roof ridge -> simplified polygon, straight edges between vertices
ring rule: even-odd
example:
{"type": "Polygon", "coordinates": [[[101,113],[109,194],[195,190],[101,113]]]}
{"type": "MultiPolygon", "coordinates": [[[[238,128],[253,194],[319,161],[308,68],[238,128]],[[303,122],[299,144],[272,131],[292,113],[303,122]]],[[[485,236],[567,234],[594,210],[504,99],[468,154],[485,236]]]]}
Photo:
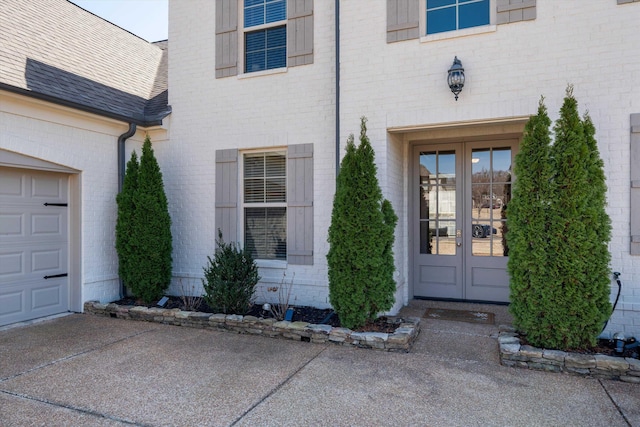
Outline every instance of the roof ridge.
{"type": "Polygon", "coordinates": [[[80,9],[116,27],[150,44],[152,44],[155,42],[150,42],[147,40],[116,24],[108,20],[101,16],[97,15],[94,13],[82,7],[77,4],[72,0],[66,0],[67,2],[80,9]]]}

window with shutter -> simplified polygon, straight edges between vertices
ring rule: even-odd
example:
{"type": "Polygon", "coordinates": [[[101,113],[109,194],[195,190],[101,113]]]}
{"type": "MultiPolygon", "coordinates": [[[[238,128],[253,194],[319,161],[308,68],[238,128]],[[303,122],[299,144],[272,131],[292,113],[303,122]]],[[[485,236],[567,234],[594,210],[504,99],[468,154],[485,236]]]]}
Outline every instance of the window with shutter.
{"type": "Polygon", "coordinates": [[[244,60],[244,72],[248,73],[286,67],[287,47],[286,4],[286,0],[244,0],[244,60]]]}
{"type": "Polygon", "coordinates": [[[287,146],[287,150],[272,150],[261,152],[246,152],[239,156],[237,149],[216,150],[215,215],[216,221],[215,228],[221,230],[225,241],[234,241],[243,240],[245,246],[256,259],[277,260],[286,260],[288,264],[313,265],[313,144],[296,144],[287,146]]]}
{"type": "Polygon", "coordinates": [[[287,239],[286,174],[286,154],[281,152],[244,153],[243,160],[243,196],[244,218],[244,247],[256,259],[287,260],[287,239]]]}
{"type": "Polygon", "coordinates": [[[216,0],[216,78],[228,77],[242,73],[253,73],[267,70],[284,69],[313,63],[313,0],[216,0]]]}

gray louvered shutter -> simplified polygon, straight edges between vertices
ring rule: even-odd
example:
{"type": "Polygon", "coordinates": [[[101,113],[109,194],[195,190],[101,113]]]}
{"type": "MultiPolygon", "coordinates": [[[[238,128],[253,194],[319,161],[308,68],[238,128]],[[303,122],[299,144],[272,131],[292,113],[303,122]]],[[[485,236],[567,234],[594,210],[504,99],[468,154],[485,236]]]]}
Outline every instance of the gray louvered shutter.
{"type": "Polygon", "coordinates": [[[238,7],[237,0],[216,0],[216,37],[215,41],[216,69],[216,78],[219,78],[237,75],[238,47],[238,7]]]}
{"type": "Polygon", "coordinates": [[[287,260],[289,264],[312,265],[313,261],[313,144],[302,144],[298,145],[289,145],[287,153],[287,260]]]}
{"type": "Polygon", "coordinates": [[[536,18],[536,0],[497,0],[496,20],[497,24],[505,24],[522,21],[533,20],[536,18]]]}
{"type": "Polygon", "coordinates": [[[215,224],[216,230],[215,237],[218,237],[218,229],[221,230],[225,242],[238,242],[238,226],[237,222],[238,214],[238,149],[216,150],[216,161],[215,170],[216,174],[215,189],[215,224]]]}
{"type": "Polygon", "coordinates": [[[630,179],[631,177],[631,204],[630,209],[631,225],[631,247],[630,251],[631,255],[640,255],[640,114],[631,114],[631,134],[630,138],[631,164],[630,179]]]}
{"type": "Polygon", "coordinates": [[[313,19],[313,0],[287,0],[287,46],[288,66],[291,67],[313,63],[313,34],[314,30],[313,19]]]}
{"type": "Polygon", "coordinates": [[[387,0],[387,43],[397,42],[411,39],[415,39],[419,37],[419,0],[387,0]]]}

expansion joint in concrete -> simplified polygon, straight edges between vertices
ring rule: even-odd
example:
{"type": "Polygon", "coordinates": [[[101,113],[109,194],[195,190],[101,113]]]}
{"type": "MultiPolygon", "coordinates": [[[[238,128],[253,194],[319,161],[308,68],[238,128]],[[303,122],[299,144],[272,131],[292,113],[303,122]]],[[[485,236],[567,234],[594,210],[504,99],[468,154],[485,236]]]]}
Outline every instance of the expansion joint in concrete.
{"type": "Polygon", "coordinates": [[[621,416],[629,427],[633,427],[631,423],[615,400],[611,395],[603,383],[601,379],[598,379],[598,381],[601,386],[616,409],[621,416]]]}
{"type": "Polygon", "coordinates": [[[247,415],[257,407],[268,399],[276,393],[303,369],[313,361],[323,352],[326,350],[327,346],[324,346],[321,350],[317,352],[314,356],[307,361],[298,368],[265,395],[258,401],[249,408],[230,424],[230,427],[235,426],[239,422],[247,415]]]}

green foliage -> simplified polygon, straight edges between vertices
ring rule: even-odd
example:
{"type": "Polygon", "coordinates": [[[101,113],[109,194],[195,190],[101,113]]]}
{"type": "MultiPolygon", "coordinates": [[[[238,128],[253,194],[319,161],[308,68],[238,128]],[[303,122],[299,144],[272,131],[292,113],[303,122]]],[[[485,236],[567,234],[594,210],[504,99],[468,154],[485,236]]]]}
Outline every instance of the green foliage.
{"type": "Polygon", "coordinates": [[[510,276],[510,310],[514,316],[514,322],[521,331],[532,331],[538,323],[540,314],[543,310],[541,296],[547,284],[546,268],[549,256],[548,247],[549,208],[553,198],[553,173],[550,160],[550,147],[551,143],[550,130],[551,122],[542,98],[539,103],[537,115],[533,116],[526,125],[522,142],[514,164],[514,173],[516,177],[512,190],[512,196],[507,208],[507,225],[509,231],[506,235],[509,249],[508,269],[510,276]]]}
{"type": "Polygon", "coordinates": [[[122,245],[117,244],[120,266],[124,273],[121,277],[134,296],[140,298],[149,303],[159,299],[170,284],[172,267],[172,251],[171,222],[161,172],[153,151],[148,135],[144,141],[139,168],[134,166],[134,153],[129,164],[119,203],[122,207],[123,215],[118,221],[122,245]],[[124,238],[124,233],[128,233],[128,237],[124,238]],[[127,192],[123,189],[128,185],[127,192]]]}
{"type": "Polygon", "coordinates": [[[330,302],[338,315],[343,326],[353,329],[363,326],[368,320],[373,320],[381,312],[388,310],[393,306],[395,287],[393,276],[395,268],[392,248],[397,217],[389,201],[383,199],[376,175],[377,171],[374,161],[374,151],[366,134],[366,118],[361,118],[360,144],[356,148],[353,135],[349,137],[346,147],[346,154],[342,161],[333,204],[332,219],[328,235],[330,249],[327,255],[328,266],[330,302]]]}
{"type": "Polygon", "coordinates": [[[132,151],[131,158],[127,164],[126,171],[121,192],[116,197],[118,209],[116,228],[116,249],[119,259],[119,268],[118,266],[119,277],[127,284],[132,282],[133,273],[136,267],[135,259],[136,255],[136,249],[132,240],[133,232],[133,219],[135,211],[135,205],[134,200],[138,185],[138,173],[139,165],[136,153],[132,151]]]}
{"type": "Polygon", "coordinates": [[[588,115],[581,121],[576,100],[569,86],[558,120],[554,126],[555,142],[549,149],[549,159],[542,162],[532,161],[526,156],[537,156],[534,147],[539,150],[548,145],[548,120],[542,104],[537,115],[529,122],[520,154],[516,158],[514,195],[508,209],[509,239],[510,248],[509,271],[511,275],[511,309],[517,327],[524,332],[531,343],[540,347],[568,349],[593,346],[604,322],[610,313],[609,292],[610,273],[608,265],[610,258],[607,245],[610,238],[610,221],[606,213],[606,187],[602,161],[599,156],[595,139],[595,128],[588,115]],[[546,132],[535,133],[531,130],[546,123],[546,132]],[[540,180],[539,188],[528,183],[535,179],[540,180]]]}
{"type": "Polygon", "coordinates": [[[224,243],[221,231],[216,242],[217,248],[213,259],[209,256],[207,266],[203,268],[205,276],[202,281],[205,292],[204,299],[210,307],[218,312],[229,314],[246,314],[250,309],[254,300],[255,287],[260,279],[257,266],[250,253],[239,247],[234,243],[224,243]]]}

